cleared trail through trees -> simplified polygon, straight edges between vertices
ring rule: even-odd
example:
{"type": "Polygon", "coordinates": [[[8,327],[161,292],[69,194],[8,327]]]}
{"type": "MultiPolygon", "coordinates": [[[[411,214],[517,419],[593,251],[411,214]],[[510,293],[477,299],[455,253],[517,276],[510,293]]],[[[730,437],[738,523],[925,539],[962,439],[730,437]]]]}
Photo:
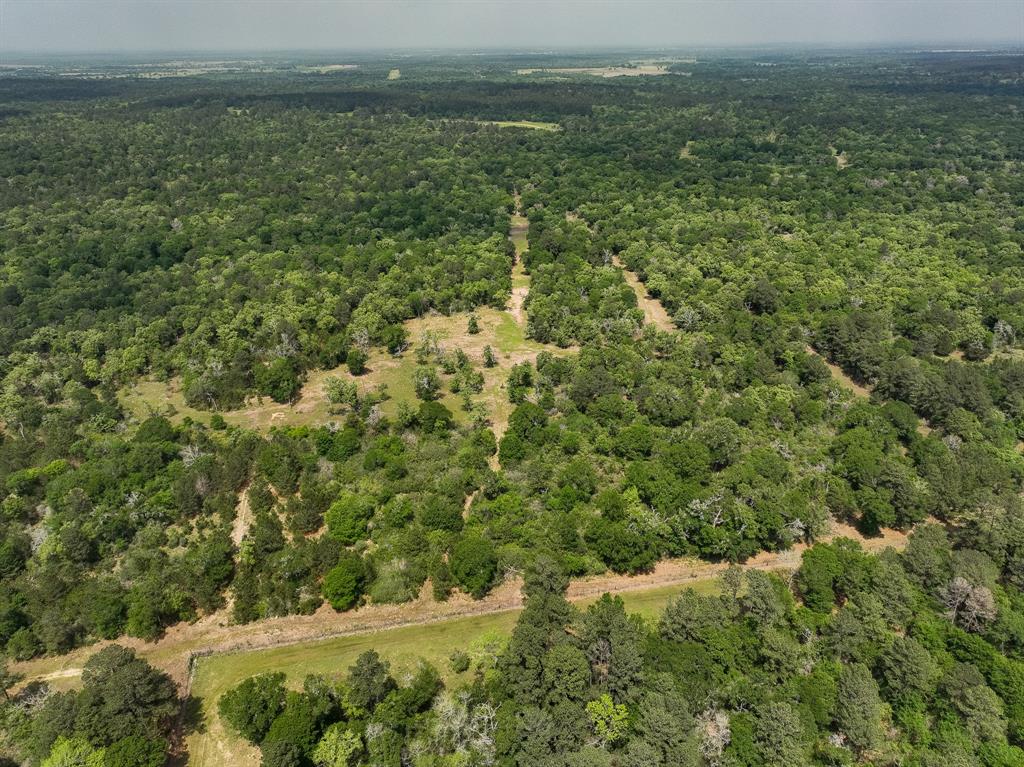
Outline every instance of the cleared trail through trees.
{"type": "Polygon", "coordinates": [[[530,285],[530,277],[525,271],[522,261],[522,255],[528,248],[528,241],[529,221],[522,213],[522,205],[520,196],[517,191],[514,195],[516,210],[511,217],[509,237],[515,248],[515,257],[511,277],[512,285],[511,296],[508,308],[518,324],[524,325],[526,321],[524,307],[530,285]]]}
{"type": "MultiPolygon", "coordinates": [[[[386,630],[514,610],[522,607],[521,579],[510,577],[479,601],[457,592],[446,603],[433,600],[428,582],[416,600],[402,604],[369,605],[340,614],[325,604],[312,615],[294,615],[238,625],[228,624],[228,616],[223,610],[194,623],[173,625],[156,643],[123,636],[116,642],[133,648],[153,665],[169,673],[182,690],[188,692],[191,668],[196,658],[216,653],[285,647],[335,637],[377,633],[386,630]]],[[[650,572],[637,575],[609,574],[571,581],[566,596],[572,601],[585,601],[605,593],[613,594],[687,585],[716,578],[727,568],[727,564],[685,558],[661,560],[650,572]]],[[[111,642],[105,641],[59,656],[19,663],[11,667],[28,681],[76,680],[86,659],[111,642]]],[[[888,547],[903,549],[907,539],[906,533],[887,529],[880,537],[866,538],[850,526],[835,524],[828,540],[841,536],[856,540],[868,551],[879,551],[888,547]]],[[[796,570],[807,544],[798,544],[783,552],[763,552],[749,559],[742,567],[759,570],[796,570]]]]}
{"type": "MultiPolygon", "coordinates": [[[[506,309],[525,334],[526,324],[525,304],[530,288],[530,278],[524,267],[522,257],[528,248],[529,221],[522,213],[522,201],[518,191],[513,193],[515,211],[510,218],[509,238],[513,244],[515,252],[511,276],[511,293],[506,309]]],[[[490,413],[492,431],[499,442],[508,427],[509,409],[505,407],[492,407],[490,413]]],[[[500,468],[496,452],[490,459],[489,463],[492,469],[496,471],[500,468]]],[[[468,515],[468,504],[466,510],[468,515]]]]}
{"type": "Polygon", "coordinates": [[[625,265],[618,256],[613,256],[612,261],[613,265],[620,269],[625,279],[636,295],[638,306],[642,309],[646,323],[652,324],[660,330],[667,332],[673,332],[676,328],[670,316],[660,301],[650,296],[644,284],[635,273],[627,269],[625,265]]]}

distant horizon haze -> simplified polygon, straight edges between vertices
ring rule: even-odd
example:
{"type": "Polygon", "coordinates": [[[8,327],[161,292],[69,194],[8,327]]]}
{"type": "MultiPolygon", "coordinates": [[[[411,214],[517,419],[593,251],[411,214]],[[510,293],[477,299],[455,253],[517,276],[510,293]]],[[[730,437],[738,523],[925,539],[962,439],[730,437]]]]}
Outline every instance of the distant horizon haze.
{"type": "Polygon", "coordinates": [[[339,3],[320,0],[150,0],[0,0],[0,58],[15,55],[265,54],[407,52],[430,53],[582,51],[676,49],[809,47],[813,48],[910,47],[966,49],[996,47],[1024,47],[1024,3],[1019,0],[889,0],[774,0],[690,0],[686,2],[545,0],[420,0],[347,0],[339,3]]]}

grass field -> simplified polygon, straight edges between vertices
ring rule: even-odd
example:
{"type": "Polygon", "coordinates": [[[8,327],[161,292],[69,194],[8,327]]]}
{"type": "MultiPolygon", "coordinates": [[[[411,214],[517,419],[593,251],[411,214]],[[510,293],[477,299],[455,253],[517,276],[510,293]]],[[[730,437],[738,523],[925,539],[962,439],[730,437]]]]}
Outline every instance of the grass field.
{"type": "Polygon", "coordinates": [[[389,80],[396,80],[400,79],[401,75],[400,69],[394,68],[389,71],[387,78],[389,80]]]}
{"type": "Polygon", "coordinates": [[[524,120],[518,121],[487,121],[482,120],[474,122],[481,124],[492,125],[503,128],[525,128],[552,132],[560,130],[561,126],[556,123],[524,120]]]}
{"type": "MultiPolygon", "coordinates": [[[[200,699],[205,717],[205,729],[188,737],[191,767],[257,767],[260,752],[223,727],[216,712],[216,702],[223,693],[247,677],[263,672],[280,671],[287,675],[290,684],[299,685],[306,674],[319,673],[334,677],[344,676],[348,668],[362,652],[373,649],[392,664],[393,671],[398,677],[414,668],[420,659],[433,663],[450,686],[471,679],[469,673],[458,675],[451,671],[448,660],[454,650],[470,650],[477,639],[509,635],[518,616],[518,610],[464,618],[432,624],[393,629],[372,634],[322,640],[263,650],[215,655],[198,660],[193,680],[191,693],[200,699]]],[[[715,579],[621,594],[628,610],[653,621],[672,597],[688,586],[702,593],[712,593],[719,587],[715,579]]],[[[590,597],[577,604],[585,605],[597,599],[590,597]]]]}
{"type": "Polygon", "coordinates": [[[632,66],[591,67],[544,68],[517,69],[517,75],[531,75],[537,73],[543,74],[574,75],[581,74],[606,78],[666,75],[670,73],[667,66],[654,64],[645,64],[632,66]]]}

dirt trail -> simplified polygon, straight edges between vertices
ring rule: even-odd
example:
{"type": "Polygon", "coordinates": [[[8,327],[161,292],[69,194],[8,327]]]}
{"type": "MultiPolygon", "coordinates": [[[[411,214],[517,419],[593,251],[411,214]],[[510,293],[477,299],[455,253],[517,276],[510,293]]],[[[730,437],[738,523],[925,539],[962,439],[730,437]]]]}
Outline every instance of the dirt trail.
{"type": "Polygon", "coordinates": [[[511,276],[512,286],[511,296],[509,304],[509,311],[519,325],[524,325],[526,321],[524,306],[529,291],[530,279],[524,268],[522,261],[522,255],[528,248],[528,241],[529,221],[522,213],[521,197],[518,192],[514,194],[516,211],[511,217],[509,237],[515,248],[515,258],[511,276]]]}
{"type": "Polygon", "coordinates": [[[247,533],[253,521],[253,516],[249,499],[248,484],[238,493],[238,502],[236,508],[236,514],[232,526],[231,539],[235,546],[239,547],[243,539],[247,533]]]}
{"type": "MultiPolygon", "coordinates": [[[[522,202],[520,192],[514,192],[515,211],[511,217],[508,237],[512,241],[515,252],[511,276],[511,294],[506,309],[525,334],[526,322],[525,302],[528,296],[530,287],[530,277],[526,272],[522,260],[522,256],[528,248],[529,221],[522,213],[522,202]]],[[[507,407],[491,407],[491,427],[496,439],[500,440],[507,428],[507,423],[510,412],[507,407]]],[[[497,453],[489,459],[489,464],[493,471],[498,471],[500,467],[497,453]]],[[[531,363],[535,358],[535,354],[529,357],[531,363]]]]}
{"type": "Polygon", "coordinates": [[[613,256],[612,263],[621,270],[626,281],[633,290],[637,298],[638,305],[643,311],[646,323],[655,325],[658,329],[667,332],[675,331],[674,323],[668,313],[660,302],[648,294],[644,285],[635,273],[628,270],[618,256],[613,256]]]}
{"type": "Polygon", "coordinates": [[[826,365],[834,378],[846,388],[852,391],[855,395],[869,399],[872,393],[870,389],[858,383],[843,371],[841,367],[831,362],[810,345],[805,345],[805,353],[819,357],[826,365]]]}
{"type": "MultiPolygon", "coordinates": [[[[483,599],[476,600],[457,592],[446,602],[434,602],[429,585],[425,585],[417,599],[405,604],[368,605],[349,612],[337,613],[326,604],[311,615],[295,615],[232,626],[223,610],[191,624],[179,624],[170,628],[162,639],[152,643],[132,638],[121,638],[116,642],[133,648],[155,666],[167,672],[183,690],[187,690],[193,657],[201,655],[284,646],[340,636],[374,633],[394,628],[428,624],[459,618],[513,610],[522,606],[521,579],[511,578],[502,583],[483,599]]],[[[727,568],[726,564],[684,558],[661,561],[648,573],[633,576],[609,574],[571,581],[566,595],[573,601],[590,599],[607,592],[612,594],[676,586],[717,577],[727,568]]],[[[15,664],[12,669],[28,680],[64,680],[76,678],[88,657],[111,642],[106,641],[54,658],[46,658],[15,664]]],[[[808,546],[800,544],[782,552],[763,552],[745,562],[744,568],[763,570],[792,570],[799,566],[801,554],[808,546]]],[[[882,536],[867,539],[847,525],[834,525],[832,534],[825,539],[842,536],[858,540],[867,551],[878,551],[887,547],[903,549],[907,534],[887,529],[882,536]]]]}

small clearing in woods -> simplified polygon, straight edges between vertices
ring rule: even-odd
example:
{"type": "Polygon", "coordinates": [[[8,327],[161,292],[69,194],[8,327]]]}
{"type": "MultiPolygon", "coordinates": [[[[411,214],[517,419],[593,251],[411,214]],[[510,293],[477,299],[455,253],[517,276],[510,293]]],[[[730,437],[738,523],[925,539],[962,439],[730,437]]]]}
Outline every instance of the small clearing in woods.
{"type": "Polygon", "coordinates": [[[628,270],[618,256],[613,256],[612,263],[621,270],[626,281],[635,293],[638,303],[644,314],[645,322],[652,324],[660,330],[670,333],[676,329],[671,317],[660,302],[648,294],[645,286],[635,273],[628,270]]]}
{"type": "Polygon", "coordinates": [[[399,68],[393,68],[388,72],[387,80],[396,80],[400,79],[401,75],[399,68]]]}
{"type": "Polygon", "coordinates": [[[605,78],[666,75],[670,73],[666,65],[638,65],[636,66],[587,67],[551,68],[532,68],[516,70],[518,75],[547,74],[575,75],[579,74],[596,76],[605,78]]]}
{"type": "Polygon", "coordinates": [[[692,152],[692,141],[688,141],[680,150],[678,155],[679,159],[690,159],[693,157],[692,152]]]}
{"type": "Polygon", "coordinates": [[[830,145],[829,148],[833,156],[837,169],[844,169],[848,164],[848,159],[845,151],[839,153],[835,147],[830,145]]]}
{"type": "MultiPolygon", "coordinates": [[[[469,311],[448,315],[430,314],[405,322],[411,348],[398,357],[378,348],[371,350],[365,375],[352,376],[345,365],[329,370],[310,371],[296,401],[288,404],[277,403],[268,398],[251,398],[244,408],[219,413],[230,424],[264,431],[276,426],[318,425],[342,418],[331,409],[326,396],[326,382],[331,376],[354,381],[362,395],[386,386],[389,398],[381,404],[382,412],[389,417],[397,415],[399,403],[417,405],[412,376],[418,364],[413,349],[429,336],[441,347],[463,349],[485,378],[483,393],[472,398],[483,403],[490,416],[493,430],[499,439],[504,432],[511,409],[504,386],[512,365],[526,361],[533,362],[541,350],[563,355],[575,350],[536,342],[527,338],[525,304],[531,282],[521,260],[528,246],[528,219],[521,214],[520,199],[516,194],[516,212],[511,218],[509,236],[514,245],[516,254],[511,276],[512,287],[506,310],[480,306],[474,311],[481,332],[468,334],[469,311]],[[483,348],[490,345],[498,359],[495,368],[483,368],[483,348]]],[[[153,414],[165,415],[178,424],[187,416],[194,421],[209,424],[212,413],[186,405],[178,378],[167,382],[143,379],[118,394],[122,404],[139,421],[153,414]]],[[[445,388],[440,401],[453,412],[457,421],[466,422],[461,398],[445,388]]]]}
{"type": "Polygon", "coordinates": [[[501,121],[475,120],[474,123],[485,125],[492,125],[501,128],[522,128],[553,132],[561,130],[561,126],[556,123],[536,121],[521,120],[517,121],[501,121]]]}

